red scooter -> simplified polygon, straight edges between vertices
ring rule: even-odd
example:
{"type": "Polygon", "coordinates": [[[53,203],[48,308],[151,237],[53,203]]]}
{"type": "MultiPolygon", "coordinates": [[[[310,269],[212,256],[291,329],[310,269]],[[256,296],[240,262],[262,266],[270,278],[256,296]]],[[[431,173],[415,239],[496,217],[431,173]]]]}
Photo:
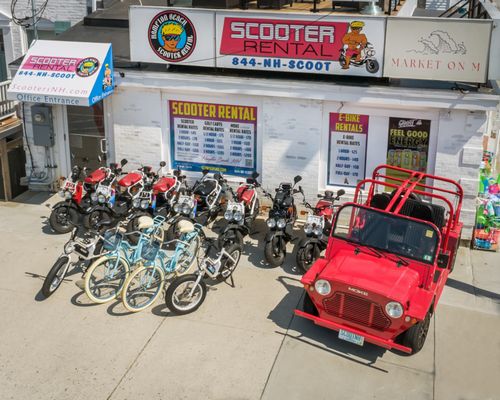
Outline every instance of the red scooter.
{"type": "Polygon", "coordinates": [[[318,201],[314,207],[304,200],[303,205],[312,211],[309,213],[303,228],[306,235],[297,245],[296,260],[298,267],[306,273],[315,261],[327,247],[329,235],[334,214],[335,202],[346,192],[341,188],[334,197],[333,192],[326,190],[324,195],[318,194],[318,201]]]}

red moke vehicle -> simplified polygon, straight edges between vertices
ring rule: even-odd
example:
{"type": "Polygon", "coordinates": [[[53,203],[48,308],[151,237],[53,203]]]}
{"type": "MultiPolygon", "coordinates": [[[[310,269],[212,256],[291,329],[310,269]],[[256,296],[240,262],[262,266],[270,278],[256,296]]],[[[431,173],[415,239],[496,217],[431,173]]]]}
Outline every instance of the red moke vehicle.
{"type": "Polygon", "coordinates": [[[316,324],[338,331],[339,338],[360,345],[366,341],[388,349],[393,348],[406,353],[416,353],[422,349],[427,335],[431,317],[436,307],[449,274],[453,269],[462,229],[460,215],[463,193],[461,186],[453,180],[382,164],[374,170],[372,178],[361,181],[357,186],[353,202],[346,203],[337,211],[330,235],[325,257],[317,260],[301,280],[305,289],[303,311],[295,310],[296,315],[310,319],[316,324]],[[361,188],[367,190],[366,202],[360,204],[361,188]]]}

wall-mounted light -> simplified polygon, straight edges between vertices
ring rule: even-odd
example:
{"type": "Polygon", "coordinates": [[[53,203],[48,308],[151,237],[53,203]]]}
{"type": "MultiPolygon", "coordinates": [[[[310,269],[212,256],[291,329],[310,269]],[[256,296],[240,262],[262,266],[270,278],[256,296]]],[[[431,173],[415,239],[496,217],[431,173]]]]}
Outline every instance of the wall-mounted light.
{"type": "Polygon", "coordinates": [[[34,121],[38,123],[42,123],[45,122],[45,115],[42,113],[35,113],[33,117],[34,121]]]}

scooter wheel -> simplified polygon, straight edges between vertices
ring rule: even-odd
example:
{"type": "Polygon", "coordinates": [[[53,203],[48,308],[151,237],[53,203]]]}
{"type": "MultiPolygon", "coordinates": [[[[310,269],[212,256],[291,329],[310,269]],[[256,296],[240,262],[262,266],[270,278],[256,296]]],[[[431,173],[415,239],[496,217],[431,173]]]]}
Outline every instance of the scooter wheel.
{"type": "Polygon", "coordinates": [[[318,258],[320,257],[320,252],[318,246],[311,243],[306,243],[304,246],[300,247],[297,251],[296,259],[297,265],[303,272],[307,272],[318,258]]]}
{"type": "Polygon", "coordinates": [[[237,245],[241,248],[243,248],[243,236],[240,231],[235,230],[233,231],[228,231],[219,236],[218,241],[218,245],[219,249],[226,248],[227,248],[232,245],[237,245]]]}
{"type": "Polygon", "coordinates": [[[286,249],[283,245],[282,247],[279,240],[277,237],[274,237],[265,244],[264,255],[266,260],[271,266],[276,267],[281,266],[284,262],[286,255],[286,249]]]}

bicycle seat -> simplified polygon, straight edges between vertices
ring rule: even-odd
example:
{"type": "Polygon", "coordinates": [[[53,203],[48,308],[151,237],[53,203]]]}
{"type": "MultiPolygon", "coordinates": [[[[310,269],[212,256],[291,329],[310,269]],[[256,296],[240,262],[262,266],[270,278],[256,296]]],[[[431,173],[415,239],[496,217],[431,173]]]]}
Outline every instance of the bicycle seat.
{"type": "Polygon", "coordinates": [[[186,220],[182,220],[178,222],[178,228],[180,233],[183,234],[193,232],[195,228],[192,222],[186,220]]]}
{"type": "Polygon", "coordinates": [[[154,224],[154,222],[152,218],[148,216],[140,216],[138,220],[138,229],[140,230],[152,228],[154,224]]]}

